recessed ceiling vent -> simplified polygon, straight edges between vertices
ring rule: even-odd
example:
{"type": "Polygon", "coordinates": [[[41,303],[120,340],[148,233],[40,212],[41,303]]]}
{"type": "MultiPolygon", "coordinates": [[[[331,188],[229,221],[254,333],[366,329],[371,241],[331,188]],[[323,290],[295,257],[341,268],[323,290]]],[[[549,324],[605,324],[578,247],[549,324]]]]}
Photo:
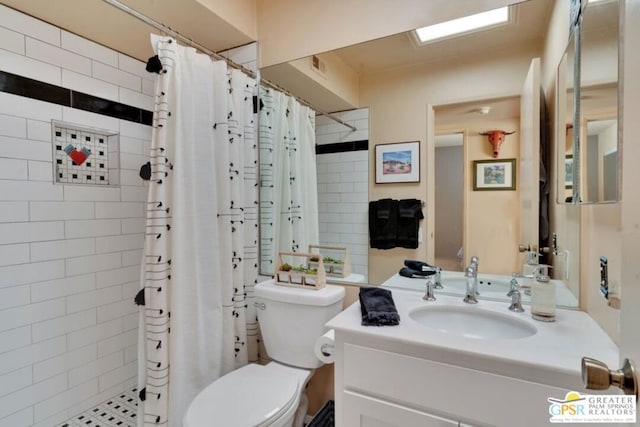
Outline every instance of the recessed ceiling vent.
{"type": "Polygon", "coordinates": [[[326,69],[324,61],[321,60],[318,56],[314,55],[311,58],[311,65],[313,69],[319,73],[324,76],[326,73],[326,69]]]}

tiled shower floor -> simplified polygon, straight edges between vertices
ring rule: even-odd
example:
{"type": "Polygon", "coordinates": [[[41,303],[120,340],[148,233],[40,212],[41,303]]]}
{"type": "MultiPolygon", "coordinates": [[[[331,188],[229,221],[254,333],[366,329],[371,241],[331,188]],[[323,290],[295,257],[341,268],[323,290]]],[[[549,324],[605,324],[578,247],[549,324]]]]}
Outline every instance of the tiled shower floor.
{"type": "Polygon", "coordinates": [[[136,417],[137,409],[137,391],[135,388],[130,391],[125,392],[100,404],[96,407],[86,411],[60,424],[55,427],[136,427],[137,423],[136,417]]]}

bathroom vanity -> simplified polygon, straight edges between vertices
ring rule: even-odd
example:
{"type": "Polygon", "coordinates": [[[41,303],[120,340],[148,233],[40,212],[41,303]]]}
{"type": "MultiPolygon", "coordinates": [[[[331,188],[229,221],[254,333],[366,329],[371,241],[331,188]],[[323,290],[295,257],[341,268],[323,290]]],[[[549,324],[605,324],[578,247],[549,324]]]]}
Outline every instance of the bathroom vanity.
{"type": "Polygon", "coordinates": [[[618,348],[598,325],[584,312],[559,309],[555,323],[536,322],[532,319],[528,307],[524,313],[509,312],[507,303],[483,300],[474,305],[465,304],[460,297],[438,295],[435,302],[423,301],[422,293],[393,289],[393,297],[401,319],[400,325],[383,327],[362,326],[359,302],[355,303],[327,323],[327,327],[335,329],[335,383],[336,427],[485,426],[540,426],[549,424],[549,398],[563,400],[568,391],[585,392],[581,380],[581,357],[589,355],[612,365],[618,364],[618,348]]]}

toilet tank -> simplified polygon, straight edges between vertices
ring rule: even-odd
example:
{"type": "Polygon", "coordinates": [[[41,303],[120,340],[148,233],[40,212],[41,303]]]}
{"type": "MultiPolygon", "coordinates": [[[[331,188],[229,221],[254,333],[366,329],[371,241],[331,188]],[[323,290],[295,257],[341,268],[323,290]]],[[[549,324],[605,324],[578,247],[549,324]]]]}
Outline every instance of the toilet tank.
{"type": "Polygon", "coordinates": [[[318,368],[324,364],[314,355],[314,345],[316,340],[327,331],[325,323],[342,311],[343,300],[345,292],[343,287],[327,285],[323,289],[316,290],[276,285],[272,279],[255,285],[255,290],[257,313],[264,344],[269,357],[274,360],[292,366],[311,369],[318,368]]]}

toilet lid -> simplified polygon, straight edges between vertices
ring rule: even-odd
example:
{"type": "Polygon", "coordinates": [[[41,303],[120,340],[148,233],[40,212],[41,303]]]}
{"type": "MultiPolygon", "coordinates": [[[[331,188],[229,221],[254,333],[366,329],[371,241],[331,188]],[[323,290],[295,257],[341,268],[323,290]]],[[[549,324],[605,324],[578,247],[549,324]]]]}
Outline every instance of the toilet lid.
{"type": "Polygon", "coordinates": [[[191,404],[184,418],[183,427],[226,426],[230,427],[235,426],[242,427],[267,425],[270,420],[276,419],[289,409],[296,400],[299,390],[298,380],[292,375],[257,364],[249,364],[222,377],[212,383],[199,393],[191,404]]]}

